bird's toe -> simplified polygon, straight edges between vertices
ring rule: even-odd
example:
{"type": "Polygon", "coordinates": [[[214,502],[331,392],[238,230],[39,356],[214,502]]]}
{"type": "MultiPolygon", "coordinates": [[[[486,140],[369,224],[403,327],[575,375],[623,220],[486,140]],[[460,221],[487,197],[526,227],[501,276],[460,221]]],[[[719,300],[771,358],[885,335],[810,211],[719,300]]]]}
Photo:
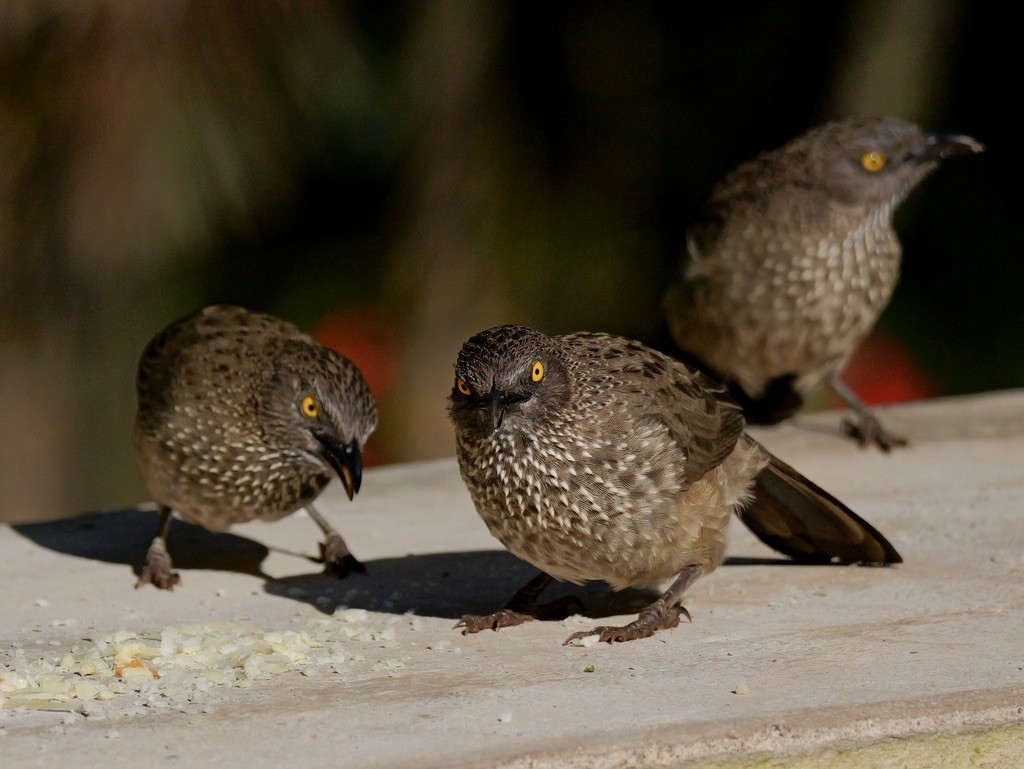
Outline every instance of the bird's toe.
{"type": "Polygon", "coordinates": [[[893,448],[907,446],[909,441],[904,437],[893,433],[884,428],[878,418],[873,415],[869,414],[855,421],[848,418],[843,420],[841,427],[844,434],[856,440],[862,448],[874,445],[884,452],[889,453],[893,448]]]}
{"type": "Polygon", "coordinates": [[[465,635],[479,632],[486,629],[497,630],[503,627],[508,627],[518,625],[536,618],[533,614],[521,612],[509,609],[503,609],[490,615],[465,615],[455,624],[454,628],[462,628],[462,634],[465,635]]]}
{"type": "Polygon", "coordinates": [[[169,569],[152,568],[148,563],[143,569],[134,586],[137,589],[147,584],[151,584],[158,589],[173,591],[175,585],[180,584],[180,574],[169,569]]]}

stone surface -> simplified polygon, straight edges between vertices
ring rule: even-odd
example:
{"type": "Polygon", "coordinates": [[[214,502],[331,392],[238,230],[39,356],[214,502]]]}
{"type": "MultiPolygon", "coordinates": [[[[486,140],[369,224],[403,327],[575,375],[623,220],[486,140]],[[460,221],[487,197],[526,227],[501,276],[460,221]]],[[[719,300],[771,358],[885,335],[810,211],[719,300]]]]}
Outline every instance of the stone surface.
{"type": "MultiPolygon", "coordinates": [[[[589,619],[528,625],[463,637],[451,627],[462,613],[493,610],[534,572],[493,541],[472,508],[453,459],[370,470],[354,503],[333,483],[319,504],[369,570],[339,581],[319,574],[316,525],[301,513],[274,524],[249,524],[215,536],[176,521],[170,547],[183,582],[173,593],[132,587],[157,517],[152,510],[108,511],[45,524],[0,527],[0,580],[4,594],[0,633],[0,708],[11,706],[19,672],[41,657],[52,669],[63,655],[125,630],[159,646],[160,631],[183,625],[231,621],[255,638],[291,630],[329,635],[344,665],[326,664],[321,646],[289,669],[247,686],[212,686],[192,703],[127,691],[88,706],[94,713],[0,710],[0,762],[6,767],[72,765],[116,769],[171,760],[188,767],[246,765],[250,769],[307,763],[339,767],[532,767],[681,765],[762,755],[789,756],[920,735],[1024,723],[1024,390],[920,403],[882,410],[887,427],[911,437],[912,446],[886,456],[837,437],[837,413],[814,414],[783,426],[752,431],[772,450],[847,503],[888,536],[906,561],[893,569],[790,565],[737,524],[730,528],[730,562],[692,588],[686,602],[694,621],[649,639],[616,646],[562,647],[564,637],[589,619]],[[366,609],[365,620],[342,609],[366,609]]],[[[649,596],[635,590],[613,595],[598,584],[582,590],[589,618],[632,614],[649,596]]],[[[999,745],[1020,744],[1020,732],[1011,730],[999,745]]],[[[83,703],[72,700],[55,705],[72,711],[83,703]]]]}

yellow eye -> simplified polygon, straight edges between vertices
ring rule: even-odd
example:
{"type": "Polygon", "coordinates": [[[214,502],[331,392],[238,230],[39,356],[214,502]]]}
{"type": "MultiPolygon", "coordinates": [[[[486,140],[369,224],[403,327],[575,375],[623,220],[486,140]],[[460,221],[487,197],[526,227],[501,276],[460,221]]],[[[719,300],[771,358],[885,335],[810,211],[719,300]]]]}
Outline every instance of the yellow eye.
{"type": "Polygon", "coordinates": [[[533,382],[538,382],[542,380],[544,376],[545,371],[542,362],[536,361],[533,366],[531,377],[533,382]]]}
{"type": "Polygon", "coordinates": [[[311,395],[307,395],[302,400],[300,408],[301,412],[308,418],[316,418],[319,414],[319,407],[315,398],[311,395]]]}
{"type": "Polygon", "coordinates": [[[456,378],[456,386],[459,392],[466,396],[470,396],[472,392],[471,388],[460,378],[456,378]]]}
{"type": "Polygon", "coordinates": [[[864,153],[861,158],[861,164],[864,169],[872,174],[880,171],[885,168],[887,161],[885,154],[875,151],[864,153]]]}

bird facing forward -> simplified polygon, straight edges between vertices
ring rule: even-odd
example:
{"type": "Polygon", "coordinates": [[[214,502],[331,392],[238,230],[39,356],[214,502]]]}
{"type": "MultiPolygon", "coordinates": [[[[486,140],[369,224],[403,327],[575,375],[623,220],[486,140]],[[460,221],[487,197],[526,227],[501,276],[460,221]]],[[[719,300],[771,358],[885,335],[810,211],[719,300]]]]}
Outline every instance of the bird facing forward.
{"type": "Polygon", "coordinates": [[[826,380],[855,411],[858,419],[844,421],[844,431],[864,445],[874,444],[886,451],[907,441],[888,432],[839,377],[838,372],[873,326],[890,300],[898,279],[902,248],[892,222],[894,211],[910,192],[947,157],[982,152],[983,146],[969,136],[930,133],[902,119],[886,117],[836,120],[817,126],[787,143],[740,165],[717,183],[687,233],[687,248],[680,261],[677,278],[666,294],[664,306],[669,331],[682,356],[727,386],[743,407],[748,423],[775,423],[796,413],[810,393],[826,380]]]}
{"type": "Polygon", "coordinates": [[[499,611],[487,616],[466,615],[457,625],[466,633],[518,624],[530,619],[566,616],[568,600],[539,605],[535,601],[551,581],[603,580],[616,589],[673,579],[671,586],[634,621],[622,627],[599,627],[570,635],[566,644],[592,634],[607,642],[633,640],[679,624],[683,592],[698,578],[713,571],[724,559],[726,528],[734,512],[768,545],[800,561],[887,564],[902,561],[893,546],[877,531],[840,502],[764,449],[745,433],[741,410],[718,385],[683,363],[632,340],[598,333],[548,336],[525,326],[506,325],[489,329],[470,338],[459,351],[448,409],[455,430],[458,466],[477,510],[492,534],[515,555],[542,570],[499,611]]]}
{"type": "Polygon", "coordinates": [[[147,583],[169,590],[180,581],[165,545],[172,512],[212,531],[224,531],[232,525],[253,520],[275,521],[304,507],[326,535],[320,551],[327,570],[340,574],[365,570],[341,537],[311,505],[329,482],[332,470],[339,476],[350,499],[360,488],[362,469],[361,450],[377,425],[376,402],[362,374],[350,360],[319,343],[289,322],[234,306],[214,305],[177,320],[150,340],[140,359],[137,376],[138,404],[132,442],[141,480],[160,511],[160,522],[136,588],[147,583]]]}

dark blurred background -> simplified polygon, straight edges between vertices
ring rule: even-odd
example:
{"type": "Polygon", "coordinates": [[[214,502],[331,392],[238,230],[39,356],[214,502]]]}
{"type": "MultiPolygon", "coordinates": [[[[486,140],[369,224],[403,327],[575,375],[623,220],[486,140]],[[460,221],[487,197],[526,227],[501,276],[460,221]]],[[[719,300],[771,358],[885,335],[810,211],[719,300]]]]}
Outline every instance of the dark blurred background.
{"type": "Polygon", "coordinates": [[[492,324],[521,321],[551,333],[588,329],[652,339],[658,334],[661,294],[674,271],[689,217],[717,177],[738,162],[832,116],[891,113],[931,129],[970,134],[987,145],[986,154],[947,163],[916,189],[895,215],[906,253],[902,280],[876,332],[851,364],[850,381],[873,403],[1024,386],[1024,230],[1019,209],[1020,127],[1010,116],[1018,31],[990,6],[959,0],[876,0],[719,3],[194,1],[77,0],[4,3],[0,18],[0,521],[37,520],[142,501],[129,446],[136,361],[148,338],[174,318],[209,302],[235,302],[290,319],[355,360],[365,371],[381,404],[381,429],[370,439],[368,465],[454,455],[453,439],[444,411],[456,353],[465,337],[492,324]]]}

